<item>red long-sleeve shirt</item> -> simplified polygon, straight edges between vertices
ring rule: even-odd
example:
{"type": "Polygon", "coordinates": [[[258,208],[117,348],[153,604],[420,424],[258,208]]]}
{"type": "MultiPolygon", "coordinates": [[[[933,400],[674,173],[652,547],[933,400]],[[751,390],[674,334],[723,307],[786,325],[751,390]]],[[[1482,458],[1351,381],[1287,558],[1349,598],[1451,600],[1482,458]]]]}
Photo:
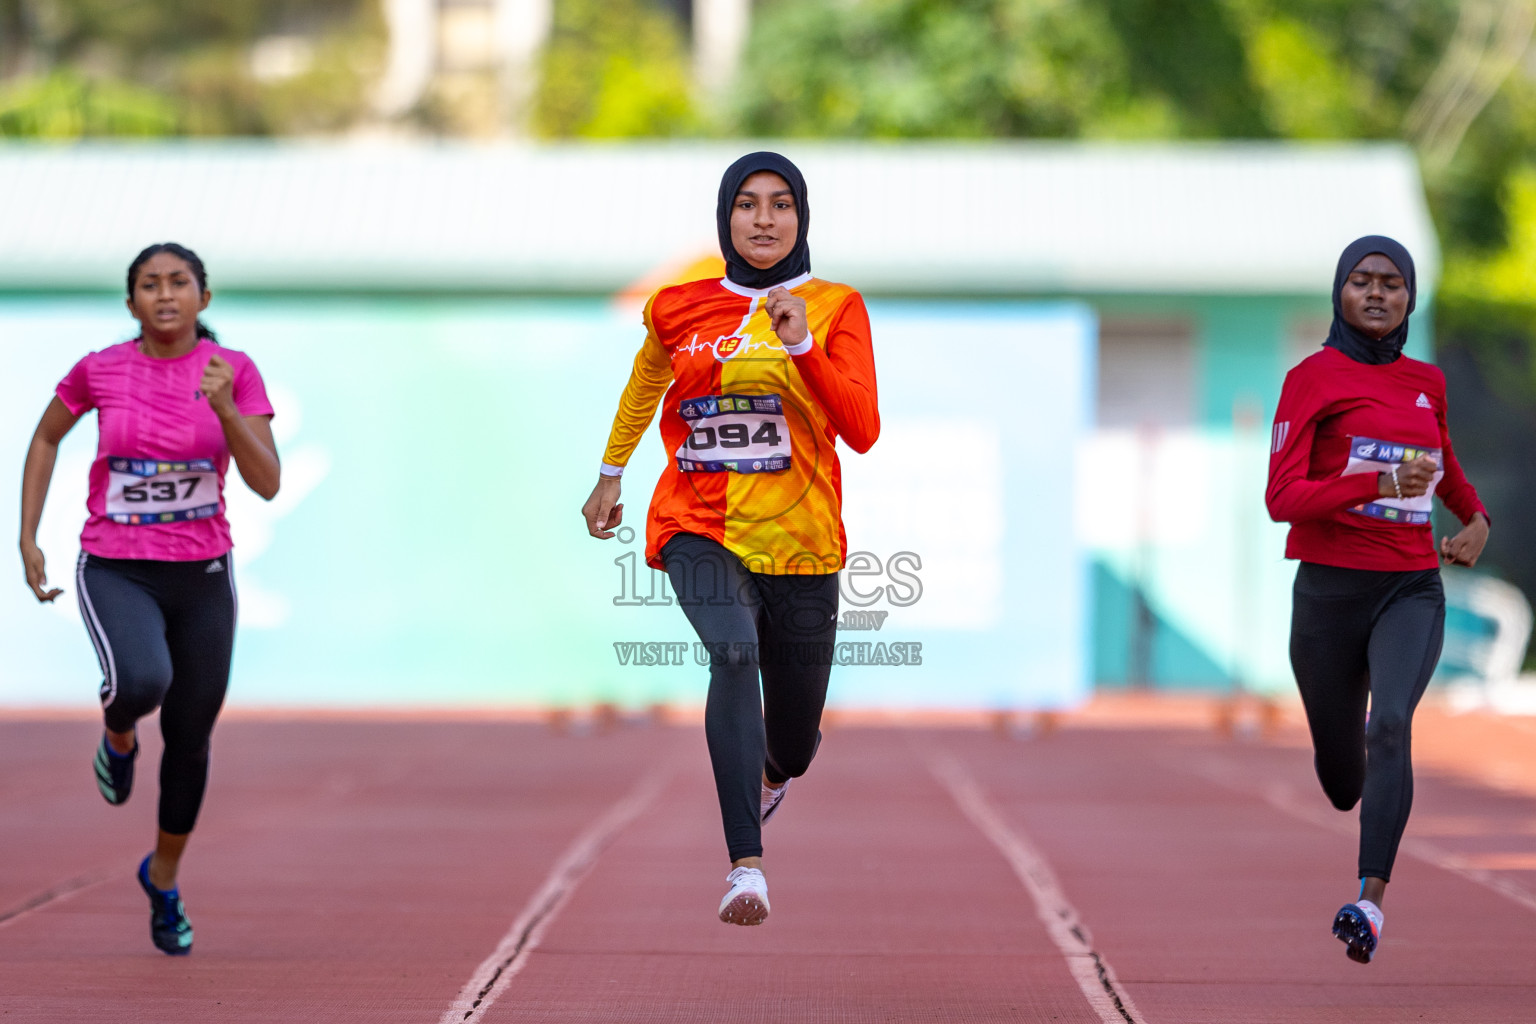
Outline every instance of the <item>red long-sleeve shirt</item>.
{"type": "Polygon", "coordinates": [[[1444,375],[1437,367],[1405,356],[1383,366],[1360,363],[1326,346],[1297,365],[1286,377],[1275,418],[1266,501],[1272,519],[1292,523],[1285,551],[1287,558],[1341,567],[1385,571],[1407,571],[1433,568],[1439,564],[1428,514],[1434,494],[1464,523],[1485,509],[1455,457],[1448,429],[1444,375]],[[1426,453],[1441,466],[1429,494],[1417,499],[1380,498],[1378,474],[1426,453]]]}

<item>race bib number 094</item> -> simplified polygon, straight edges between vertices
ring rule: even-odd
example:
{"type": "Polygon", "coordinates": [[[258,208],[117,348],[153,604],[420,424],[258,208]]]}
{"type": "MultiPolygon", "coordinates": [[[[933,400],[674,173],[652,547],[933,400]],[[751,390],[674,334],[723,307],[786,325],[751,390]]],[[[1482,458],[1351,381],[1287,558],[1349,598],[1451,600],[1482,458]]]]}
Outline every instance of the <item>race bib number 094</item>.
{"type": "Polygon", "coordinates": [[[105,513],[114,522],[125,525],[142,525],[168,523],[213,517],[219,512],[218,476],[216,467],[211,460],[162,461],[111,457],[107,460],[109,473],[105,513]]]}
{"type": "Polygon", "coordinates": [[[676,453],[678,468],[684,472],[733,472],[738,473],[779,472],[790,468],[792,456],[790,434],[783,410],[782,398],[775,394],[753,395],[716,395],[687,399],[680,403],[679,413],[691,428],[690,435],[676,453]]]}

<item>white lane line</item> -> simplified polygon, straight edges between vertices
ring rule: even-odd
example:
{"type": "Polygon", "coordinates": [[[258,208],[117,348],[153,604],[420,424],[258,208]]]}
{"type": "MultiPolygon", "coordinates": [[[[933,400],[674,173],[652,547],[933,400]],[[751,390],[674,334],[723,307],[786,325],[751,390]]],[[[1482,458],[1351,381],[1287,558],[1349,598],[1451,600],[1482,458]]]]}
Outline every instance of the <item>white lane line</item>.
{"type": "Polygon", "coordinates": [[[1017,828],[1010,826],[988,800],[972,775],[953,757],[928,754],[928,768],[950,794],[965,815],[1007,859],[1035,903],[1037,914],[1068,966],[1090,1006],[1104,1024],[1144,1024],[1145,1020],[1115,975],[1108,961],[1093,946],[1091,936],[1081,917],[1067,899],[1045,856],[1017,828]]]}
{"type": "MultiPolygon", "coordinates": [[[[1358,837],[1358,818],[1327,809],[1326,802],[1319,794],[1317,802],[1301,800],[1292,786],[1282,783],[1267,785],[1258,792],[1233,780],[1238,777],[1239,766],[1225,758],[1216,756],[1176,767],[1229,790],[1247,796],[1260,796],[1273,807],[1293,817],[1342,835],[1358,837]]],[[[1536,911],[1536,895],[1510,878],[1469,864],[1460,858],[1427,841],[1406,835],[1399,846],[1400,851],[1490,890],[1531,911],[1536,911]]],[[[1412,817],[1407,828],[1412,829],[1412,817]]]]}
{"type": "Polygon", "coordinates": [[[69,879],[39,894],[8,910],[0,912],[0,927],[4,927],[20,919],[45,908],[66,901],[81,892],[116,877],[116,873],[105,869],[98,870],[69,879]]]}
{"type": "Polygon", "coordinates": [[[664,766],[651,773],[574,841],[552,868],[541,888],[534,894],[493,952],[484,960],[440,1019],[440,1024],[458,1024],[482,1018],[521,969],[571,895],[594,866],[601,852],[657,797],[673,773],[673,766],[664,766]]]}
{"type": "MultiPolygon", "coordinates": [[[[1489,889],[1532,911],[1536,911],[1536,897],[1515,882],[1489,871],[1471,866],[1455,855],[1421,839],[1405,836],[1400,845],[1401,851],[1471,882],[1489,889]]],[[[1344,816],[1336,812],[1330,814],[1324,808],[1303,803],[1290,785],[1276,784],[1265,788],[1264,797],[1270,805],[1293,816],[1350,837],[1359,836],[1357,818],[1344,816]]],[[[1410,815],[1408,828],[1412,827],[1410,815]]]]}

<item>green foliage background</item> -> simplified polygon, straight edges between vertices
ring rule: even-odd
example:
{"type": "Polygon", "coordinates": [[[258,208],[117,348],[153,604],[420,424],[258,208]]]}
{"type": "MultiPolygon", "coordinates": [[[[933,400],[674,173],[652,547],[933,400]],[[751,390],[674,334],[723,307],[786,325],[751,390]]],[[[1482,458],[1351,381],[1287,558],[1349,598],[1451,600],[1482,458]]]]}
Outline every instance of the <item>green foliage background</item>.
{"type": "MultiPolygon", "coordinates": [[[[788,137],[1188,139],[1410,140],[1415,107],[1455,37],[1465,4],[1454,0],[832,0],[761,0],[744,68],[723,123],[732,131],[788,137]]],[[[1529,49],[1465,133],[1452,158],[1424,160],[1424,178],[1443,247],[1445,274],[1438,300],[1442,344],[1466,345],[1511,397],[1536,406],[1536,147],[1536,50],[1529,49]]],[[[1342,184],[1369,202],[1368,183],[1342,184]]]]}
{"type": "Polygon", "coordinates": [[[550,138],[574,137],[595,138],[673,137],[700,134],[703,125],[692,96],[687,45],[679,24],[669,12],[643,0],[562,0],[556,5],[554,30],[542,58],[540,82],[534,103],[532,123],[537,134],[550,138]]]}
{"type": "MultiPolygon", "coordinates": [[[[1416,111],[1470,9],[1497,11],[1536,0],[755,0],[751,34],[738,79],[726,95],[702,96],[692,81],[688,33],[675,0],[556,0],[554,27],[525,124],[540,138],[601,138],[751,135],[812,138],[1292,139],[1299,140],[1406,139],[1425,151],[1424,174],[1446,266],[1437,306],[1442,345],[1462,345],[1508,399],[1536,409],[1536,52],[1530,48],[1480,111],[1450,156],[1414,130],[1416,111]]],[[[262,136],[336,133],[369,123],[371,90],[382,70],[387,37],[380,0],[0,0],[0,137],[262,136]],[[272,35],[306,40],[310,56],[295,73],[262,79],[253,72],[253,48],[272,35]]],[[[425,112],[415,129],[450,134],[473,121],[425,112]]],[[[1342,183],[1369,203],[1368,183],[1342,183]]]]}
{"type": "Polygon", "coordinates": [[[369,87],[381,70],[387,37],[378,0],[0,0],[0,137],[36,137],[60,140],[107,136],[247,136],[306,134],[344,129],[365,114],[369,87]],[[252,50],[260,40],[276,35],[303,39],[311,54],[302,70],[278,80],[261,81],[252,70],[252,50]]]}

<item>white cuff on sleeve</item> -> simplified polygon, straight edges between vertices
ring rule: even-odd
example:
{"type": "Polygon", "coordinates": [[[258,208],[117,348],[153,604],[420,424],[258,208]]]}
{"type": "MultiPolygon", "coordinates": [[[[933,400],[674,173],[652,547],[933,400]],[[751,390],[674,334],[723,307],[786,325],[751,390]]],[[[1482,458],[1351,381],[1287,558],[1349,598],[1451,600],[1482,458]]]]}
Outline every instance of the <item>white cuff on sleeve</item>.
{"type": "Polygon", "coordinates": [[[605,463],[600,463],[600,473],[602,476],[621,477],[625,467],[612,465],[605,463]]]}
{"type": "Polygon", "coordinates": [[[794,345],[785,347],[785,351],[792,356],[800,356],[810,351],[814,344],[814,337],[808,332],[807,336],[801,343],[794,345]]]}

